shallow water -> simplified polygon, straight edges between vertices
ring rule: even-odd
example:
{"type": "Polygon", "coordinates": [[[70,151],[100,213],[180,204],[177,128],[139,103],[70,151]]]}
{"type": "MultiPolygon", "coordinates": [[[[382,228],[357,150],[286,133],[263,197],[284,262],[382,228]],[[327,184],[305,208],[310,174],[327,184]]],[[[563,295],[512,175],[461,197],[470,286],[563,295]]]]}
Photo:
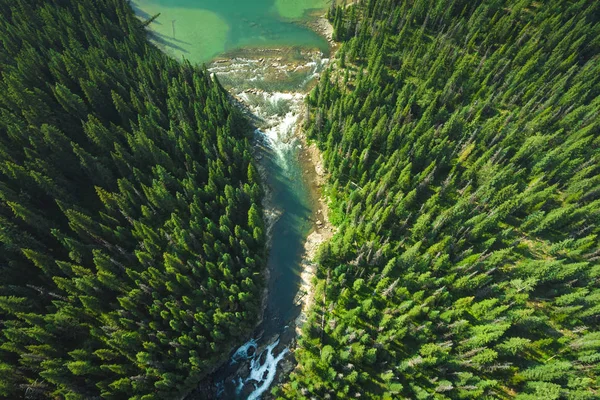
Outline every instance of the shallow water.
{"type": "Polygon", "coordinates": [[[178,59],[185,58],[194,63],[207,62],[219,55],[243,47],[255,47],[259,48],[285,46],[299,46],[305,48],[316,48],[326,52],[328,46],[327,41],[301,23],[311,11],[326,9],[331,0],[133,0],[131,4],[137,14],[144,18],[148,18],[159,13],[161,15],[149,26],[154,34],[154,41],[169,54],[178,59]]]}

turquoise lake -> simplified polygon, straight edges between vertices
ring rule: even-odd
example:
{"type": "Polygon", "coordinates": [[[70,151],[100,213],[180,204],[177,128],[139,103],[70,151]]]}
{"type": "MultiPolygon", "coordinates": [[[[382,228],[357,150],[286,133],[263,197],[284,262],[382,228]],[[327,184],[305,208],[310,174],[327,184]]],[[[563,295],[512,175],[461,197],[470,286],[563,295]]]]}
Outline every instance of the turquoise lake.
{"type": "Polygon", "coordinates": [[[332,0],[147,0],[132,0],[131,5],[140,17],[145,18],[161,13],[150,26],[153,33],[153,39],[165,52],[178,59],[184,57],[194,63],[207,62],[220,55],[241,48],[253,47],[258,48],[291,47],[315,48],[326,51],[328,47],[327,41],[303,24],[313,13],[322,13],[332,0]]]}

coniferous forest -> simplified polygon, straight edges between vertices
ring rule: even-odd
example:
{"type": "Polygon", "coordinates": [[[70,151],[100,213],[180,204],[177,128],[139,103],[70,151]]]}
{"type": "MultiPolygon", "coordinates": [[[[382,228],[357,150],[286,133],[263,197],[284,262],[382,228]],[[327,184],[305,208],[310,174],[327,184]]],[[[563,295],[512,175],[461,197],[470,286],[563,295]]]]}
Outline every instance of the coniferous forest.
{"type": "MultiPolygon", "coordinates": [[[[334,2],[328,14],[341,48],[306,100],[305,131],[322,151],[328,176],[329,215],[338,232],[319,249],[314,301],[294,354],[298,365],[286,383],[272,392],[281,399],[560,399],[591,400],[600,398],[600,2],[594,0],[361,0],[349,5],[334,2]]],[[[215,78],[204,69],[171,59],[146,40],[147,22],[137,19],[126,0],[0,0],[0,397],[10,399],[178,399],[216,368],[254,327],[260,310],[265,244],[259,176],[252,160],[247,122],[215,78]]]]}
{"type": "Polygon", "coordinates": [[[330,177],[328,191],[333,222],[339,233],[320,250],[315,302],[295,356],[300,362],[289,383],[274,392],[288,399],[600,399],[600,223],[600,2],[593,0],[532,1],[528,0],[365,0],[349,7],[333,7],[328,15],[335,28],[334,37],[344,43],[333,66],[323,75],[307,101],[311,116],[306,129],[322,150],[330,177]]]}
{"type": "Polygon", "coordinates": [[[264,262],[264,237],[260,205],[261,192],[257,171],[251,161],[246,122],[228,100],[227,93],[205,70],[170,59],[147,42],[145,28],[125,0],[0,0],[0,232],[0,396],[5,398],[110,399],[171,399],[189,390],[253,329],[260,304],[261,267],[264,262]]]}

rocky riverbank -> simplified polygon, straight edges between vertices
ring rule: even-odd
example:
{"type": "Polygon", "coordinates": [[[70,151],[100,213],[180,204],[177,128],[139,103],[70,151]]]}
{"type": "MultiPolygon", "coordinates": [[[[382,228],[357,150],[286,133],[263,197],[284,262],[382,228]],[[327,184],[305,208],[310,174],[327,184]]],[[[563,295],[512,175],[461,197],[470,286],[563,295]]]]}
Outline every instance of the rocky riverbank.
{"type": "Polygon", "coordinates": [[[302,304],[302,310],[295,322],[295,326],[297,334],[301,334],[303,324],[306,320],[308,308],[312,305],[314,298],[314,290],[313,279],[316,273],[317,266],[315,262],[315,257],[320,246],[335,234],[335,228],[329,221],[329,211],[327,200],[322,191],[326,178],[322,155],[320,151],[314,143],[308,144],[303,132],[301,138],[303,145],[303,150],[300,156],[305,169],[306,178],[310,185],[315,197],[317,198],[316,215],[316,219],[314,227],[307,237],[304,247],[304,255],[302,264],[301,281],[301,285],[299,289],[299,294],[302,304]]]}

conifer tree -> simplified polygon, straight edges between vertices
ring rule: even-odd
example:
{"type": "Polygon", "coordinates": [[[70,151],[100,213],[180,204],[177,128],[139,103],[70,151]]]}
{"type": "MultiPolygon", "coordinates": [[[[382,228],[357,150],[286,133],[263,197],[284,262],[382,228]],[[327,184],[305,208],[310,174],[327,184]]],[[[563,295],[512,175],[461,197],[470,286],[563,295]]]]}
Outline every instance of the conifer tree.
{"type": "Polygon", "coordinates": [[[2,322],[0,337],[0,398],[173,398],[185,394],[209,372],[254,325],[262,282],[257,273],[263,264],[264,240],[261,217],[259,176],[251,160],[245,120],[228,101],[226,92],[204,69],[169,59],[147,41],[144,26],[124,0],[22,0],[0,3],[0,89],[4,94],[0,100],[0,315],[2,322]]]}
{"type": "Polygon", "coordinates": [[[290,399],[334,398],[421,399],[518,398],[593,399],[598,397],[597,345],[592,338],[598,336],[598,294],[599,248],[598,207],[600,72],[600,4],[593,1],[536,2],[525,0],[431,1],[367,0],[329,14],[346,63],[333,63],[307,98],[307,132],[322,150],[330,181],[327,191],[337,234],[319,250],[315,300],[295,352],[299,365],[278,395],[290,399]]]}

